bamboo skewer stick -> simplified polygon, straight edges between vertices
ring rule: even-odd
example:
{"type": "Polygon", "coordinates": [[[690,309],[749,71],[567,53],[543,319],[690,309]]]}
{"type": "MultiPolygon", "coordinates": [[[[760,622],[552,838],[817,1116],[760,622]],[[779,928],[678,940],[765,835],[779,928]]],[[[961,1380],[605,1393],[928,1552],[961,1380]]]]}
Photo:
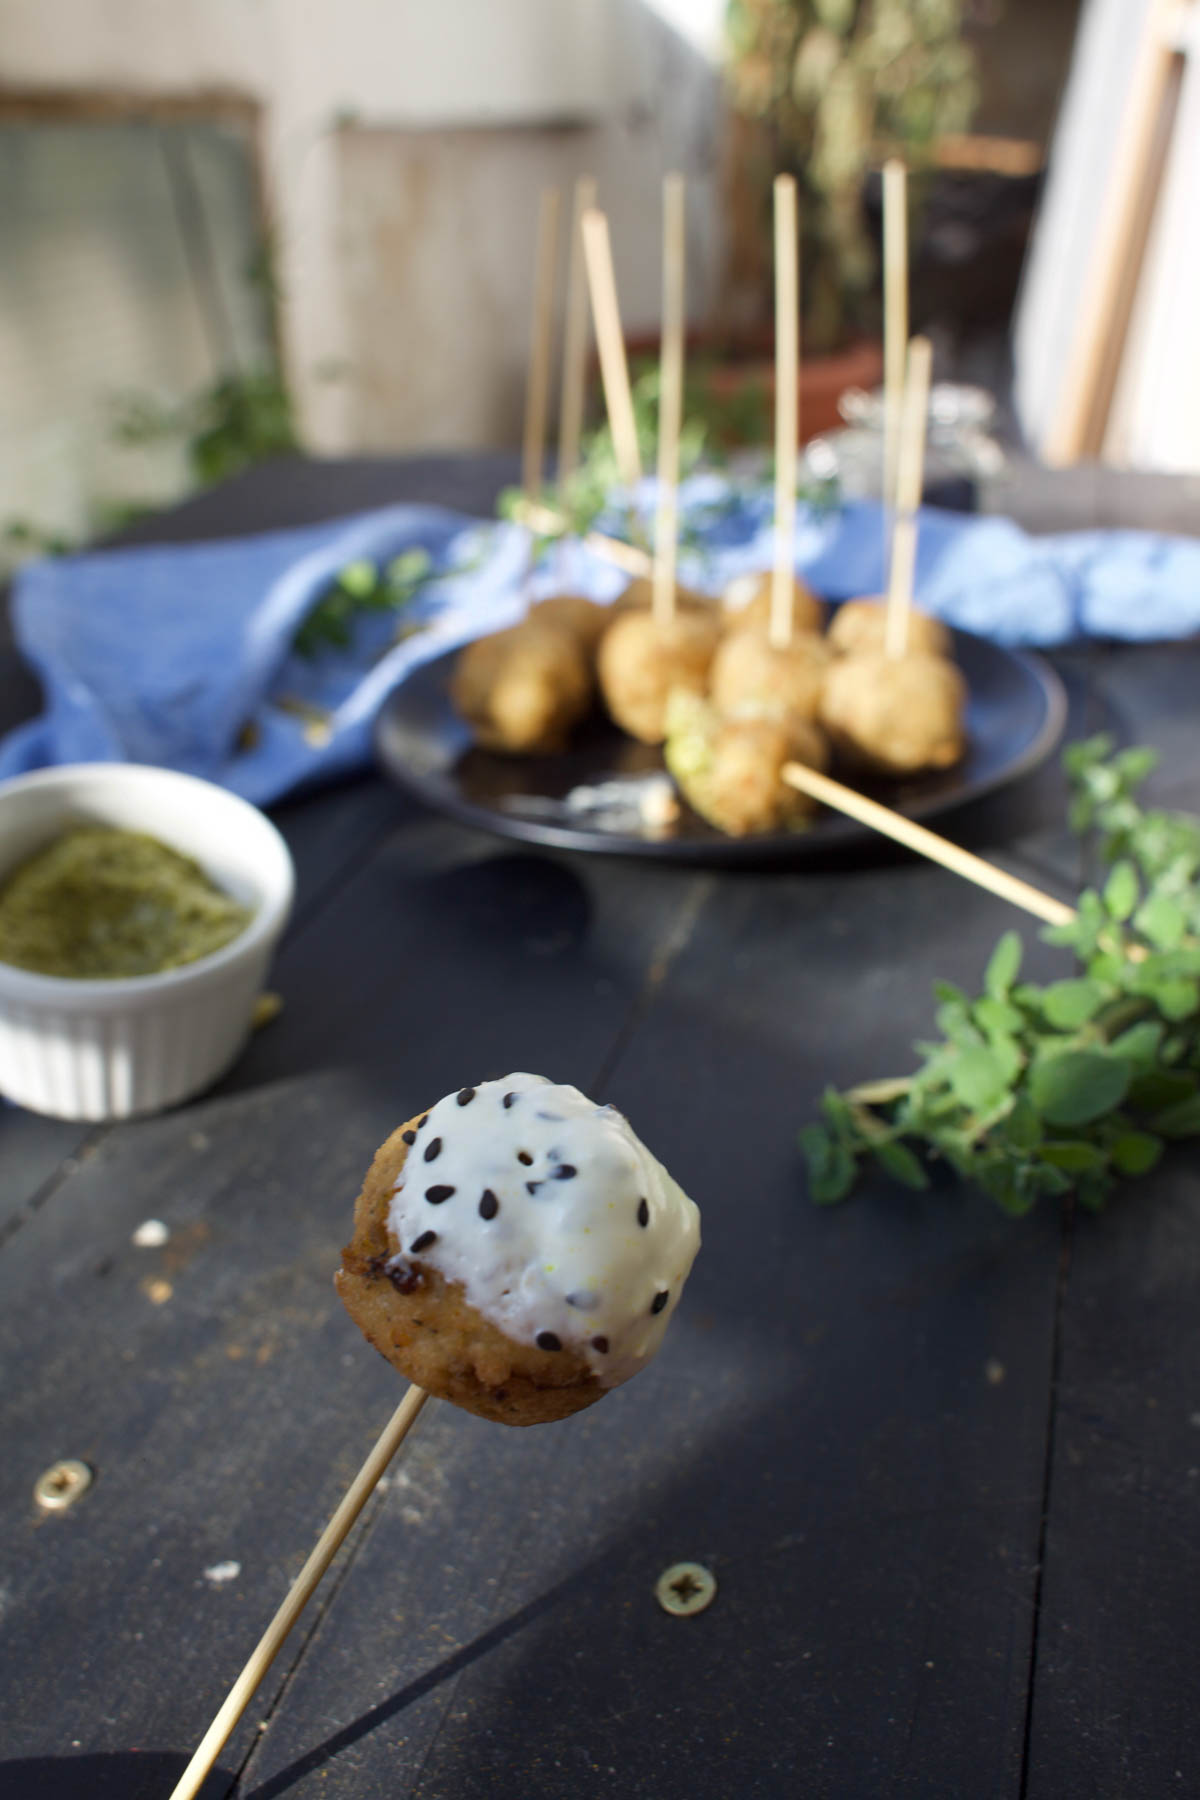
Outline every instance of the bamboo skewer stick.
{"type": "Polygon", "coordinates": [[[896,511],[892,542],[887,601],[885,652],[894,659],[904,655],[907,649],[917,544],[917,511],[921,498],[932,350],[929,340],[919,336],[910,343],[901,424],[896,483],[896,511]]]}
{"type": "MultiPolygon", "coordinates": [[[[646,551],[633,544],[593,531],[587,533],[582,541],[586,549],[602,559],[608,561],[634,575],[649,578],[653,572],[653,559],[646,551]]],[[[566,520],[563,514],[551,507],[538,503],[523,503],[515,517],[531,531],[548,536],[561,535],[566,527],[566,520]]]]}
{"type": "Polygon", "coordinates": [[[776,338],[775,377],[775,486],[774,553],[768,635],[772,646],[783,648],[791,642],[794,610],[797,453],[799,430],[799,292],[796,182],[792,176],[780,175],[774,181],[775,320],[776,338]]]}
{"type": "Polygon", "coordinates": [[[841,812],[1052,925],[1070,924],[1076,917],[1075,909],[905,817],[805,765],[790,762],[782,769],[782,777],[790,786],[841,812]]]}
{"type": "Polygon", "coordinates": [[[570,243],[562,367],[557,476],[560,486],[576,471],[579,461],[584,405],[588,327],[588,300],[583,248],[582,221],[584,214],[595,206],[597,185],[593,177],[581,177],[575,184],[570,243]]]}
{"type": "Polygon", "coordinates": [[[881,493],[886,549],[891,511],[896,505],[895,491],[906,356],[909,331],[908,280],[907,167],[898,157],[886,161],[883,171],[884,316],[884,450],[881,493]]]}
{"type": "Polygon", "coordinates": [[[335,1512],[281,1606],[227,1696],[171,1794],[170,1800],[194,1800],[217,1758],[305,1606],[428,1397],[425,1391],[413,1384],[407,1392],[335,1512]]]}
{"type": "Polygon", "coordinates": [[[522,487],[527,500],[536,500],[542,486],[553,319],[560,196],[556,188],[542,190],[539,208],[530,347],[523,440],[522,487]]]}
{"type": "Polygon", "coordinates": [[[631,490],[641,481],[642,471],[633,404],[615,281],[608,224],[605,214],[595,208],[585,211],[581,222],[586,266],[606,407],[621,484],[631,490]]]}
{"type": "Polygon", "coordinates": [[[682,422],[685,316],[685,178],[677,173],[665,176],[663,191],[664,213],[662,331],[658,419],[657,498],[654,535],[653,616],[660,627],[674,618],[678,523],[679,447],[682,422]]]}

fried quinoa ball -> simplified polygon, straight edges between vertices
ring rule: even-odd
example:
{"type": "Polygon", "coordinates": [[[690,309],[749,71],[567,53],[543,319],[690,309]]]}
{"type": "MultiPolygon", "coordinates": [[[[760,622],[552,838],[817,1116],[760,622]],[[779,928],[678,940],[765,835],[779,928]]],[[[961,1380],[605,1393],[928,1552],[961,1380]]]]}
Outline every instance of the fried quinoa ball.
{"type": "MultiPolygon", "coordinates": [[[[633,578],[614,603],[618,610],[650,609],[653,601],[653,581],[651,577],[638,576],[633,578]]],[[[676,610],[700,610],[711,613],[715,608],[715,603],[708,596],[676,583],[675,594],[676,610]]]]}
{"type": "Polygon", "coordinates": [[[596,670],[603,699],[613,720],[632,736],[647,744],[661,743],[665,735],[665,714],[668,695],[675,688],[703,695],[720,631],[714,608],[678,608],[670,621],[661,625],[648,611],[622,611],[601,640],[596,670]]]}
{"type": "Polygon", "coordinates": [[[588,659],[575,636],[556,624],[529,621],[469,643],[459,654],[449,689],[453,706],[473,730],[477,742],[486,749],[512,754],[534,754],[564,750],[571,728],[588,712],[594,692],[588,659]]]}
{"type": "Polygon", "coordinates": [[[831,658],[823,638],[797,633],[787,646],[775,647],[763,631],[751,627],[733,629],[723,638],[714,657],[710,673],[710,691],[713,702],[721,712],[731,716],[749,710],[761,716],[814,721],[819,711],[821,693],[831,658]]]}
{"type": "Polygon", "coordinates": [[[720,831],[738,837],[801,827],[817,808],[810,797],[796,791],[783,780],[782,771],[787,762],[798,761],[823,771],[829,764],[829,747],[818,726],[799,718],[725,717],[707,700],[677,691],[672,696],[668,711],[669,730],[664,753],[666,764],[692,808],[720,831]]]}
{"type": "Polygon", "coordinates": [[[611,622],[613,615],[611,607],[582,596],[566,594],[548,598],[535,603],[527,614],[527,621],[555,626],[565,630],[575,638],[589,659],[593,659],[601,637],[611,622]]]}
{"type": "Polygon", "coordinates": [[[404,1376],[429,1392],[484,1417],[515,1425],[544,1422],[569,1416],[602,1396],[603,1391],[582,1357],[512,1344],[501,1330],[470,1306],[462,1289],[413,1256],[388,1273],[399,1247],[387,1228],[390,1199],[424,1115],[417,1115],[391,1134],[376,1153],[355,1206],[353,1239],[345,1248],[335,1285],[342,1301],[371,1344],[404,1376]]]}
{"type": "MultiPolygon", "coordinates": [[[[752,626],[765,632],[769,627],[773,578],[771,570],[736,576],[727,586],[722,597],[722,608],[729,629],[752,626]]],[[[820,634],[824,628],[827,608],[802,579],[794,578],[792,619],[793,636],[803,633],[820,634]]]]}
{"type": "Polygon", "coordinates": [[[819,716],[836,749],[858,766],[894,776],[907,776],[923,770],[948,768],[961,759],[966,745],[964,718],[967,700],[967,685],[955,664],[926,652],[915,652],[895,660],[879,654],[836,659],[828,673],[819,716]]]}
{"type": "Polygon", "coordinates": [[[363,1334],[397,1370],[424,1389],[484,1417],[515,1425],[549,1422],[579,1410],[637,1373],[658,1351],[699,1245],[699,1212],[614,1107],[597,1105],[574,1088],[520,1072],[454,1092],[392,1134],[376,1154],[355,1207],[355,1229],[334,1284],[363,1334]]]}
{"type": "MultiPolygon", "coordinates": [[[[833,652],[840,655],[884,654],[886,648],[886,603],[883,597],[864,597],[846,601],[836,609],[826,638],[833,652]]],[[[907,651],[921,651],[945,657],[950,656],[952,649],[951,635],[941,622],[914,608],[909,609],[907,651]]]]}

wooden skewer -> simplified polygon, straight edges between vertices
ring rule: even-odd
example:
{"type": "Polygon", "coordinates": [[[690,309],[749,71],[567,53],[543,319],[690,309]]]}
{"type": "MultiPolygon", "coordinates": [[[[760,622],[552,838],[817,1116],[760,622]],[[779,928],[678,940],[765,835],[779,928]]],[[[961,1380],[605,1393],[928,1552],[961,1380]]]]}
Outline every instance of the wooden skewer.
{"type": "Polygon", "coordinates": [[[633,489],[641,479],[642,471],[633,403],[617,296],[608,223],[604,213],[593,208],[584,212],[581,222],[586,268],[607,412],[619,476],[625,488],[633,489]]]}
{"type": "Polygon", "coordinates": [[[675,172],[664,177],[664,212],[662,332],[658,421],[657,500],[655,523],[652,613],[657,624],[668,624],[674,618],[678,522],[679,448],[682,423],[685,319],[685,177],[675,172]]]}
{"type": "Polygon", "coordinates": [[[890,510],[896,505],[895,490],[906,355],[909,331],[908,304],[907,169],[898,157],[887,160],[883,170],[884,318],[884,453],[881,496],[885,523],[885,548],[890,510]]]}
{"type": "Polygon", "coordinates": [[[902,414],[896,485],[896,514],[893,535],[887,599],[885,653],[894,659],[903,656],[907,649],[917,544],[917,511],[921,498],[932,350],[929,340],[919,336],[910,343],[902,414]]]}
{"type": "Polygon", "coordinates": [[[318,1541],[288,1595],[241,1672],[170,1796],[170,1800],[193,1800],[304,1607],[428,1397],[424,1390],[414,1385],[409,1388],[318,1541]]]}
{"type": "Polygon", "coordinates": [[[787,646],[792,638],[795,588],[795,543],[797,452],[799,432],[799,302],[797,204],[795,178],[781,174],[774,181],[775,320],[776,334],[775,383],[775,491],[774,552],[768,634],[770,643],[779,649],[787,646]]]}
{"type": "Polygon", "coordinates": [[[554,187],[542,190],[539,207],[529,367],[524,425],[522,485],[526,498],[533,501],[541,491],[544,456],[554,302],[560,194],[554,187]]]}
{"type": "Polygon", "coordinates": [[[1054,926],[1070,923],[1077,917],[1074,909],[889,808],[804,765],[789,762],[782,770],[782,778],[792,787],[841,812],[1054,926]]]}
{"type": "MultiPolygon", "coordinates": [[[[582,540],[585,547],[599,557],[637,576],[651,577],[653,571],[653,559],[646,551],[636,546],[597,532],[588,532],[582,540]]],[[[563,513],[543,504],[522,502],[516,511],[516,520],[535,533],[555,537],[565,531],[567,522],[563,513]]]]}
{"type": "Polygon", "coordinates": [[[588,302],[581,221],[584,213],[595,206],[597,185],[593,177],[581,177],[575,184],[570,244],[562,368],[557,476],[560,485],[578,468],[584,405],[588,327],[588,302]]]}

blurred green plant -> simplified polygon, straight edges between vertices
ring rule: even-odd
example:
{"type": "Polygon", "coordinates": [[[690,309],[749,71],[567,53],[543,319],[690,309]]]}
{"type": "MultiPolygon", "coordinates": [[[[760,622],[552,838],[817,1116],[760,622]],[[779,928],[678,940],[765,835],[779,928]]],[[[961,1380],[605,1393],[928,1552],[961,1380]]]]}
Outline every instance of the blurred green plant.
{"type": "Polygon", "coordinates": [[[208,388],[173,407],[142,395],[122,395],[115,405],[114,434],[116,441],[132,448],[171,440],[184,440],[190,471],[198,485],[209,486],[267,458],[300,451],[290,398],[280,370],[268,364],[250,372],[225,374],[208,388]]]}
{"type": "Polygon", "coordinates": [[[875,325],[876,258],[863,201],[867,171],[895,153],[916,171],[930,166],[937,137],[966,130],[979,100],[975,55],[963,36],[968,0],[728,0],[726,15],[726,72],[735,125],[731,148],[730,233],[734,284],[760,297],[764,315],[769,307],[772,258],[771,191],[774,175],[790,171],[800,183],[805,349],[825,352],[875,325]]]}
{"type": "Polygon", "coordinates": [[[351,644],[356,620],[370,613],[401,612],[413,599],[432,571],[432,560],[425,548],[415,547],[380,565],[364,558],[346,565],[312,608],[294,635],[293,646],[305,659],[314,659],[326,650],[346,648],[351,644]]]}

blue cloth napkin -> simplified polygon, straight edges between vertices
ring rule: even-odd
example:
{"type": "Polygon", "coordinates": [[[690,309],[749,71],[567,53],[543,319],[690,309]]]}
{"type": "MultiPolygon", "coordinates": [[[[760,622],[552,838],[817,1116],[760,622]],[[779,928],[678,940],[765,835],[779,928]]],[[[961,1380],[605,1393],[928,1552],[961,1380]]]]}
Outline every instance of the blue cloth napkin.
{"type": "MultiPolygon", "coordinates": [[[[0,742],[0,778],[52,763],[127,759],[171,766],[220,783],[262,805],[308,781],[346,773],[369,762],[372,723],[385,696],[418,662],[518,619],[531,599],[564,589],[611,601],[628,579],[575,541],[553,546],[531,572],[528,534],[514,524],[478,521],[434,506],[400,506],[312,527],[214,543],[103,551],[29,565],[17,577],[13,602],[15,640],[45,685],[45,712],[0,742]],[[424,628],[395,643],[395,619],[377,613],[358,620],[351,646],[306,661],[291,648],[297,627],[343,566],[358,559],[382,562],[418,545],[431,556],[432,574],[402,617],[424,628]]],[[[1002,518],[972,518],[926,509],[921,516],[916,585],[917,603],[951,623],[1006,644],[1054,645],[1087,635],[1135,639],[1177,638],[1200,630],[1200,542],[1135,532],[1092,532],[1033,538],[1002,518]]],[[[769,566],[772,554],[771,495],[704,473],[683,484],[681,580],[715,593],[737,573],[769,566]]],[[[883,516],[874,502],[851,502],[824,515],[801,511],[796,566],[817,590],[835,599],[882,590],[883,516]]],[[[654,504],[649,483],[636,497],[640,511],[654,504]]]]}

